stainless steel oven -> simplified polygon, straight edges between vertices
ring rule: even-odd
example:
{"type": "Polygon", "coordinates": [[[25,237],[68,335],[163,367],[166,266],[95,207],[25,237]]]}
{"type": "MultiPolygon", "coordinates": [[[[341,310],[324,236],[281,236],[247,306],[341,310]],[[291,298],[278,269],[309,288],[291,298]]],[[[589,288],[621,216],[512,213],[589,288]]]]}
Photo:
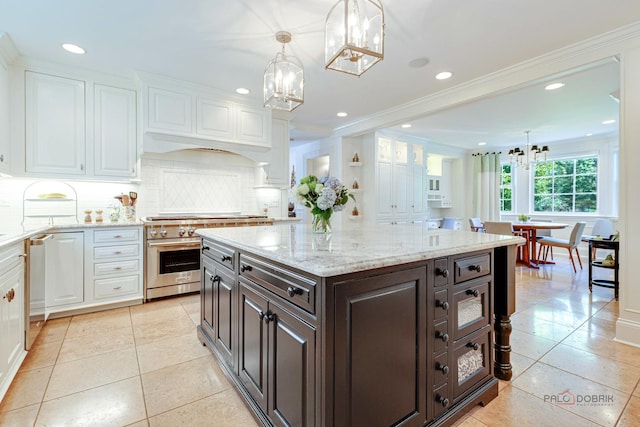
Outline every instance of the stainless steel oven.
{"type": "Polygon", "coordinates": [[[175,239],[147,242],[147,299],[198,291],[200,287],[200,239],[195,238],[191,239],[175,239]]]}
{"type": "Polygon", "coordinates": [[[200,291],[200,258],[200,238],[195,235],[195,230],[199,228],[212,227],[232,227],[254,225],[271,225],[274,220],[264,217],[238,216],[228,217],[207,217],[184,216],[180,217],[148,217],[143,219],[145,226],[145,300],[200,291]]]}

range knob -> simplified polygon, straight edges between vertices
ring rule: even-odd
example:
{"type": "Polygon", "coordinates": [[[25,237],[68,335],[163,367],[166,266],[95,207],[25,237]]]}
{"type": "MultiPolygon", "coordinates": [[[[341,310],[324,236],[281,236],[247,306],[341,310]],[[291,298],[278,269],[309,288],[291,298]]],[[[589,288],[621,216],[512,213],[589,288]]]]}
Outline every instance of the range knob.
{"type": "Polygon", "coordinates": [[[167,235],[167,231],[164,229],[163,228],[160,232],[161,236],[164,237],[167,235]]]}
{"type": "Polygon", "coordinates": [[[186,230],[182,227],[180,227],[178,231],[179,236],[181,236],[181,237],[185,234],[186,230]]]}
{"type": "Polygon", "coordinates": [[[189,236],[192,236],[194,234],[195,230],[195,228],[192,228],[192,227],[188,229],[187,232],[189,236]]]}
{"type": "Polygon", "coordinates": [[[150,232],[150,236],[152,237],[156,237],[157,235],[157,231],[156,229],[152,229],[150,232]]]}

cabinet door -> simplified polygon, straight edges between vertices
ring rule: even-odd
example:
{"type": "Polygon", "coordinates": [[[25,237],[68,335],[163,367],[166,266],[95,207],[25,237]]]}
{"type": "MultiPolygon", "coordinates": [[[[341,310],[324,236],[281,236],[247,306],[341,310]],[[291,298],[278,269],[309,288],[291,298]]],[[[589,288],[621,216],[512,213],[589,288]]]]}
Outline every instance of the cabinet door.
{"type": "Polygon", "coordinates": [[[133,177],[136,173],[137,150],[136,103],[136,91],[112,87],[95,84],[95,175],[114,177],[133,177]]]}
{"type": "Polygon", "coordinates": [[[0,361],[0,384],[4,380],[8,371],[17,361],[24,348],[24,265],[12,269],[0,277],[0,321],[0,356],[3,358],[0,361]]]}
{"type": "Polygon", "coordinates": [[[234,366],[234,356],[236,347],[235,338],[235,328],[233,319],[236,318],[236,304],[234,304],[237,288],[236,283],[232,276],[225,272],[226,269],[220,268],[216,268],[214,282],[214,307],[213,311],[215,326],[215,340],[219,350],[222,352],[230,366],[234,366]]]}
{"type": "Polygon", "coordinates": [[[393,192],[395,196],[395,203],[394,201],[395,211],[394,213],[396,221],[406,221],[409,215],[411,194],[410,185],[411,178],[408,164],[404,163],[394,164],[393,181],[393,192]]]}
{"type": "Polygon", "coordinates": [[[82,81],[30,72],[26,72],[26,171],[37,173],[62,173],[66,175],[85,175],[85,85],[82,81]]]}
{"type": "Polygon", "coordinates": [[[10,136],[9,130],[10,124],[10,116],[9,79],[8,71],[0,61],[0,171],[9,172],[9,158],[10,136]]]}
{"type": "Polygon", "coordinates": [[[148,125],[151,130],[161,130],[180,133],[189,134],[193,132],[192,116],[192,98],[190,94],[176,92],[150,87],[148,91],[148,106],[149,112],[148,121],[148,125]]]}
{"type": "Polygon", "coordinates": [[[242,105],[238,105],[236,113],[236,140],[241,143],[244,142],[250,143],[253,145],[259,145],[270,146],[271,130],[271,119],[270,110],[263,108],[256,108],[242,105]]]}
{"type": "Polygon", "coordinates": [[[267,324],[263,321],[268,311],[268,300],[255,292],[246,284],[240,281],[239,344],[239,376],[248,391],[263,411],[267,412],[267,373],[268,329],[267,324]]]}
{"type": "Polygon", "coordinates": [[[198,98],[196,110],[197,111],[196,130],[198,134],[219,138],[227,141],[233,139],[234,129],[234,117],[233,104],[228,102],[211,100],[198,98]]]}
{"type": "Polygon", "coordinates": [[[276,304],[270,303],[269,311],[273,319],[270,323],[273,329],[269,330],[269,346],[270,350],[269,371],[269,406],[268,415],[276,426],[311,426],[315,424],[315,352],[316,332],[314,328],[301,320],[276,304]]]}
{"type": "Polygon", "coordinates": [[[426,190],[425,186],[426,178],[426,171],[423,165],[414,165],[412,168],[412,189],[411,212],[413,220],[419,220],[424,218],[425,208],[425,196],[426,190]]]}
{"type": "Polygon", "coordinates": [[[423,425],[426,421],[427,384],[426,371],[426,340],[427,335],[426,304],[426,268],[424,267],[334,284],[336,325],[334,349],[335,357],[334,387],[335,393],[335,425],[401,425],[406,426],[423,425]]]}
{"type": "Polygon", "coordinates": [[[70,233],[54,233],[52,239],[48,244],[46,260],[46,272],[48,281],[51,285],[46,294],[46,307],[52,307],[83,302],[84,298],[84,232],[72,232],[70,233]]]}
{"type": "Polygon", "coordinates": [[[203,271],[201,287],[202,311],[202,321],[203,325],[208,327],[214,333],[210,336],[215,340],[215,325],[213,308],[214,310],[214,292],[215,282],[217,281],[215,267],[212,262],[208,258],[203,256],[202,259],[202,267],[203,271]]]}
{"type": "Polygon", "coordinates": [[[386,162],[378,161],[377,166],[378,181],[376,202],[377,204],[377,219],[383,221],[388,221],[392,220],[393,216],[392,187],[392,177],[393,171],[392,164],[386,162]]]}
{"type": "Polygon", "coordinates": [[[289,180],[289,121],[281,119],[272,119],[271,140],[272,147],[270,153],[271,160],[267,168],[267,182],[270,184],[288,184],[289,180]]]}

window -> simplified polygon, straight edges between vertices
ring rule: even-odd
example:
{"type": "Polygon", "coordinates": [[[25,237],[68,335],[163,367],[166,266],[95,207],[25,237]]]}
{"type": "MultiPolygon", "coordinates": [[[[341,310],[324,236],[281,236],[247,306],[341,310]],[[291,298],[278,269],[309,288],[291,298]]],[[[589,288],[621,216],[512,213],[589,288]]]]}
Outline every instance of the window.
{"type": "Polygon", "coordinates": [[[501,166],[500,196],[500,210],[503,212],[513,212],[513,204],[512,165],[509,163],[502,163],[501,166]]]}
{"type": "Polygon", "coordinates": [[[558,160],[535,164],[534,172],[534,212],[569,212],[584,213],[597,211],[597,191],[598,157],[586,157],[584,158],[558,160]]]}

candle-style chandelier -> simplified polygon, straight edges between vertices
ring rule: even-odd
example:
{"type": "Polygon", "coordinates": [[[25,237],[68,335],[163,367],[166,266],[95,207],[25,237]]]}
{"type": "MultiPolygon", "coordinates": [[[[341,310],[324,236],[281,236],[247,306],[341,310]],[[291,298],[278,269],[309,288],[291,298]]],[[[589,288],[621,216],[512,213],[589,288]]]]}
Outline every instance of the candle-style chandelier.
{"type": "Polygon", "coordinates": [[[330,10],[325,23],[325,68],[359,76],[384,58],[384,14],[382,4],[377,0],[339,0],[330,10]]]}
{"type": "Polygon", "coordinates": [[[537,145],[530,145],[529,138],[530,130],[525,131],[526,137],[526,145],[524,151],[518,147],[510,150],[508,154],[509,154],[512,164],[523,167],[527,170],[529,170],[531,165],[541,161],[546,161],[549,150],[548,146],[542,146],[541,148],[537,145]]]}
{"type": "Polygon", "coordinates": [[[264,106],[287,111],[292,111],[304,103],[304,71],[302,63],[297,57],[285,54],[285,45],[291,41],[292,37],[291,33],[284,31],[278,31],[275,36],[276,40],[282,44],[282,51],[277,53],[276,55],[265,68],[264,77],[264,106]]]}

